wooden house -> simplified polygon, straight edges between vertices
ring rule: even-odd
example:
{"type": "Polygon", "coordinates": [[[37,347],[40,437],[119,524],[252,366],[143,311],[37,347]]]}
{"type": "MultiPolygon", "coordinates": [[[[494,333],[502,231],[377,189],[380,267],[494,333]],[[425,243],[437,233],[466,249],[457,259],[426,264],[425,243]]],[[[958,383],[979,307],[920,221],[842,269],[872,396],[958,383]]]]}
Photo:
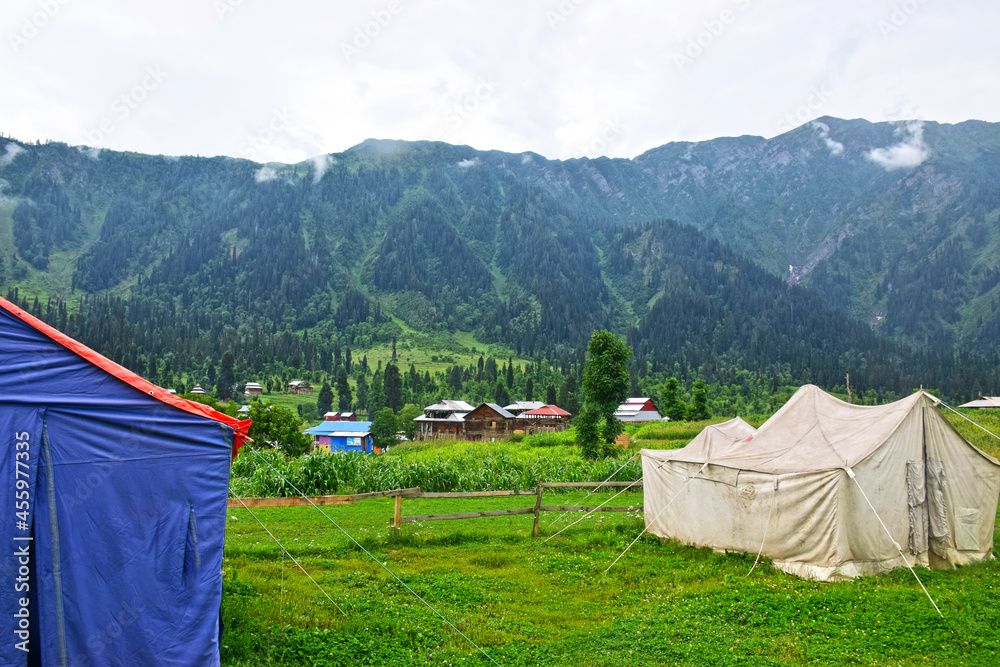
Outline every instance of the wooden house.
{"type": "Polygon", "coordinates": [[[248,396],[255,395],[261,395],[264,393],[264,389],[262,385],[256,382],[248,382],[245,386],[244,390],[244,394],[248,396]]]}
{"type": "Polygon", "coordinates": [[[295,394],[310,394],[314,393],[314,388],[309,382],[296,380],[289,383],[287,387],[288,393],[295,394]]]}
{"type": "Polygon", "coordinates": [[[465,439],[472,441],[495,441],[499,439],[509,439],[515,430],[520,430],[520,420],[499,405],[491,403],[483,403],[464,416],[464,425],[465,439]]]}
{"type": "Polygon", "coordinates": [[[424,408],[424,414],[413,419],[420,427],[419,439],[453,438],[457,439],[464,434],[465,416],[475,408],[463,401],[444,400],[439,403],[424,408]]]}

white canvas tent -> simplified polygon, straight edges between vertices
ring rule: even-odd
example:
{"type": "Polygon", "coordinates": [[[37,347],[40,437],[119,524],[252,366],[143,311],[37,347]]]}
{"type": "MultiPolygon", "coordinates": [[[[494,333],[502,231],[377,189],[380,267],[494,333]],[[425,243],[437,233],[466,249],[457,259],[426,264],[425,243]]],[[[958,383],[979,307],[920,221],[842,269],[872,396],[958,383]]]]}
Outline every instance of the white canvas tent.
{"type": "Polygon", "coordinates": [[[682,449],[673,451],[671,460],[682,461],[703,462],[713,457],[719,456],[742,443],[752,441],[752,436],[756,433],[756,429],[738,416],[733,419],[722,423],[707,426],[687,445],[682,449]]]}
{"type": "Polygon", "coordinates": [[[834,580],[881,572],[911,563],[943,569],[991,557],[1000,481],[1000,463],[964,440],[938,412],[933,396],[921,391],[900,401],[882,406],[852,406],[809,384],[801,389],[750,438],[731,447],[707,448],[700,454],[691,446],[678,450],[642,450],[645,518],[649,533],[726,551],[763,552],[776,566],[793,574],[820,580],[834,580]]]}

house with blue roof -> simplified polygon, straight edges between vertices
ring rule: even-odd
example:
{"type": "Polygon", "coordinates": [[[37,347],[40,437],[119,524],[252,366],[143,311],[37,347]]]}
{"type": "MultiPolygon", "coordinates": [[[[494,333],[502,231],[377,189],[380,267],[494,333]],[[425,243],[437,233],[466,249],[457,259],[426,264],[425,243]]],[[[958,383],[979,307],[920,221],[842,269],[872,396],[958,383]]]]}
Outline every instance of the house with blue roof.
{"type": "Polygon", "coordinates": [[[327,420],[314,427],[304,431],[313,437],[313,451],[334,452],[348,452],[365,453],[374,451],[370,430],[371,422],[363,421],[337,421],[327,420]]]}

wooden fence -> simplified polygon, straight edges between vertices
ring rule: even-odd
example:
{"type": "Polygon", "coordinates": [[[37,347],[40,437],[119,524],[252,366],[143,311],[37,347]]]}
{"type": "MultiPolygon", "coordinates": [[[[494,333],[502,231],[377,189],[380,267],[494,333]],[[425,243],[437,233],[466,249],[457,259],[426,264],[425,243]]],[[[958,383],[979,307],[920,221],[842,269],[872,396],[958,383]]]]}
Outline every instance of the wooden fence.
{"type": "Polygon", "coordinates": [[[300,497],[228,499],[227,507],[232,508],[246,507],[250,508],[304,506],[312,504],[319,506],[355,504],[356,500],[390,497],[395,499],[394,513],[390,523],[396,529],[401,528],[402,524],[441,520],[451,520],[534,514],[532,535],[537,537],[541,512],[612,512],[643,511],[642,507],[601,506],[597,507],[550,505],[542,505],[543,490],[547,489],[568,488],[618,488],[629,487],[640,490],[644,484],[640,480],[633,482],[571,482],[551,483],[539,482],[534,490],[503,490],[472,492],[421,492],[419,487],[361,494],[328,496],[300,497]],[[411,516],[404,517],[402,513],[402,502],[404,498],[478,498],[508,496],[535,496],[535,503],[533,507],[437,515],[411,516]]]}

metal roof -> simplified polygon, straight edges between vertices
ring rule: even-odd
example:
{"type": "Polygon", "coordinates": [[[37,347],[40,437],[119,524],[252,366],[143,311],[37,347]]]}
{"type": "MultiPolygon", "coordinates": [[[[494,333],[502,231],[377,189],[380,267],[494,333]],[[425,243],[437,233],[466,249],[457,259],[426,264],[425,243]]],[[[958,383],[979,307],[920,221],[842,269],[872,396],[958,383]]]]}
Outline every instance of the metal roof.
{"type": "MultiPolygon", "coordinates": [[[[421,415],[415,418],[414,421],[425,422],[464,422],[465,415],[469,413],[466,412],[456,413],[449,413],[447,416],[438,418],[425,415],[421,415]]],[[[333,423],[344,423],[342,422],[330,422],[333,423]]]]}
{"type": "Polygon", "coordinates": [[[440,412],[461,412],[466,413],[470,412],[475,408],[464,401],[450,400],[442,400],[441,402],[424,408],[425,412],[429,411],[440,412]]]}
{"type": "Polygon", "coordinates": [[[521,416],[526,417],[565,417],[570,416],[572,414],[554,405],[544,405],[543,407],[522,413],[521,416]]]}
{"type": "Polygon", "coordinates": [[[533,410],[541,408],[545,406],[545,403],[540,401],[517,401],[504,407],[504,409],[510,411],[514,410],[519,411],[533,410]]]}
{"type": "Polygon", "coordinates": [[[312,435],[332,435],[336,432],[347,432],[355,434],[367,433],[371,426],[371,422],[357,421],[358,422],[340,421],[325,421],[305,431],[305,433],[312,435]]]}
{"type": "Polygon", "coordinates": [[[504,418],[507,419],[512,419],[516,416],[512,414],[505,409],[494,403],[485,403],[485,405],[489,407],[504,418]]]}

